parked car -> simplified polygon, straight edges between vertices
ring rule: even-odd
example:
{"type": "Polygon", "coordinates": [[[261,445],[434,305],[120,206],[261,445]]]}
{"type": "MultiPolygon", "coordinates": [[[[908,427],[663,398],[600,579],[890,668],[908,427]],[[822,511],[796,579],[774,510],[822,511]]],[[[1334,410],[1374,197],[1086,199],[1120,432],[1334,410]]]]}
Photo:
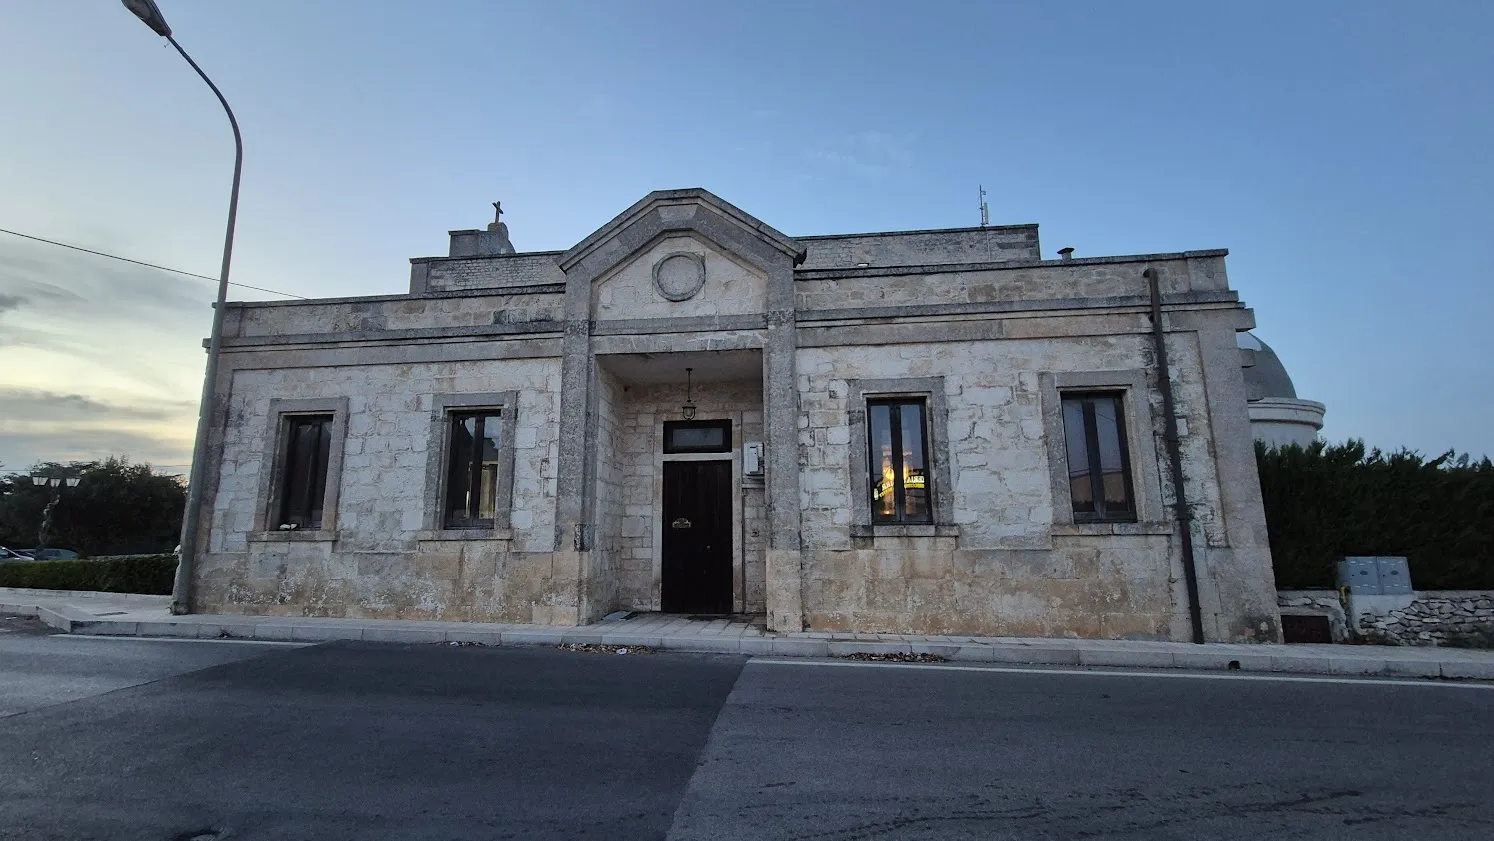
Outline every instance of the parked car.
{"type": "Polygon", "coordinates": [[[48,547],[50,548],[12,550],[22,554],[29,559],[38,560],[52,560],[75,559],[80,557],[78,553],[72,550],[48,547]]]}
{"type": "Polygon", "coordinates": [[[31,556],[20,550],[13,550],[0,545],[0,562],[7,561],[17,561],[34,560],[31,556]]]}

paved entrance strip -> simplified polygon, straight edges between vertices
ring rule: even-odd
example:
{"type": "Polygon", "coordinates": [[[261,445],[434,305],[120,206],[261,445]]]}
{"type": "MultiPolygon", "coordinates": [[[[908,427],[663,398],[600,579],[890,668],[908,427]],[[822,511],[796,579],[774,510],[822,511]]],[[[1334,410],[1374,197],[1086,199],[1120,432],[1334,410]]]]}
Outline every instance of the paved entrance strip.
{"type": "Polygon", "coordinates": [[[168,597],[0,588],[0,612],[36,617],[62,632],[83,635],[319,642],[339,640],[415,643],[465,643],[498,646],[585,644],[778,657],[844,657],[848,655],[928,654],[959,662],[1240,671],[1244,672],[1382,676],[1466,680],[1494,680],[1494,651],[1425,647],[1326,645],[1195,644],[1174,642],[822,632],[774,633],[751,621],[645,614],[578,627],[443,621],[352,619],[214,614],[171,616],[168,597]]]}

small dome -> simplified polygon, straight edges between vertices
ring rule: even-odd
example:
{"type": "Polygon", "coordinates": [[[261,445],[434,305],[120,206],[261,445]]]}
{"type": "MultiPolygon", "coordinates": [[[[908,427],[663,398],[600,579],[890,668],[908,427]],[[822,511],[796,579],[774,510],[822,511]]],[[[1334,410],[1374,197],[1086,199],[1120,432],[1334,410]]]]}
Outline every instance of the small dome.
{"type": "Polygon", "coordinates": [[[1237,333],[1237,343],[1242,351],[1242,362],[1247,401],[1255,401],[1267,398],[1287,398],[1296,399],[1297,395],[1292,381],[1285,367],[1271,347],[1249,332],[1237,333]]]}

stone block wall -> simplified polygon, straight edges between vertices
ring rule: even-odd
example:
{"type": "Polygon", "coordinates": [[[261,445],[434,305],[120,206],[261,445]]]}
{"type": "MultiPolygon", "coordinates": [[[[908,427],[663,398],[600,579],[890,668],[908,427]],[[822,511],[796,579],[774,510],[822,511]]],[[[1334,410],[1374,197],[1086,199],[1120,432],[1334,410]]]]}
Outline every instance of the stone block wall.
{"type": "Polygon", "coordinates": [[[484,256],[419,258],[412,260],[412,292],[416,293],[497,288],[501,287],[564,283],[565,277],[555,260],[562,252],[532,252],[509,255],[488,255],[484,256]]]}
{"type": "Polygon", "coordinates": [[[591,564],[586,579],[588,605],[583,615],[592,616],[604,615],[617,607],[622,555],[620,532],[626,495],[625,478],[622,468],[623,439],[621,417],[624,408],[622,386],[617,376],[599,366],[596,371],[596,401],[595,426],[596,446],[594,503],[596,508],[593,520],[595,527],[589,559],[591,564]]]}
{"type": "Polygon", "coordinates": [[[1391,644],[1427,646],[1450,645],[1464,647],[1494,648],[1494,591],[1416,591],[1409,604],[1383,612],[1359,612],[1356,621],[1359,632],[1371,641],[1383,641],[1391,644]]]}
{"type": "MultiPolygon", "coordinates": [[[[849,384],[851,378],[885,379],[942,377],[948,409],[947,429],[954,524],[961,527],[961,545],[982,548],[1047,547],[1055,517],[1053,496],[1047,449],[1050,444],[1045,427],[1039,373],[1149,370],[1153,364],[1149,338],[1142,334],[954,343],[936,342],[890,346],[802,348],[798,351],[801,417],[800,422],[801,497],[807,548],[850,548],[850,465],[862,465],[866,454],[849,452],[849,384]]],[[[1206,436],[1191,433],[1208,425],[1208,407],[1196,349],[1188,333],[1168,338],[1178,376],[1174,385],[1182,432],[1187,492],[1214,544],[1225,545],[1215,516],[1221,505],[1213,460],[1206,436]]],[[[1126,419],[1154,432],[1161,429],[1162,400],[1149,379],[1146,400],[1151,417],[1126,419]]],[[[1135,489],[1152,503],[1146,510],[1160,513],[1171,502],[1170,485],[1158,481],[1135,489]]],[[[1159,443],[1151,449],[1158,459],[1165,453],[1159,443]]],[[[1150,475],[1166,476],[1163,462],[1150,475]]]]}
{"type": "MultiPolygon", "coordinates": [[[[804,604],[808,624],[819,629],[1188,639],[1182,569],[1170,509],[1172,498],[1162,440],[1162,400],[1150,378],[1142,401],[1149,415],[1126,419],[1146,446],[1132,446],[1132,472],[1143,521],[1114,527],[1056,523],[1055,506],[1069,506],[1068,498],[1056,499],[1049,466],[1048,448],[1064,446],[1060,430],[1046,428],[1039,380],[1042,373],[1152,370],[1150,338],[1134,334],[985,341],[800,348],[800,480],[805,558],[804,604]],[[934,535],[856,537],[852,529],[852,471],[865,469],[866,453],[850,451],[850,379],[942,378],[949,416],[929,423],[945,423],[952,520],[934,535]],[[1145,471],[1139,461],[1149,456],[1155,462],[1145,471]]],[[[1208,436],[1209,408],[1196,334],[1169,335],[1187,490],[1194,513],[1206,613],[1211,638],[1251,638],[1252,629],[1237,629],[1236,605],[1223,605],[1211,584],[1254,573],[1236,570],[1223,522],[1218,472],[1208,436]]],[[[1242,588],[1259,587],[1268,612],[1275,606],[1271,580],[1251,578],[1242,588]]]]}
{"type": "Polygon", "coordinates": [[[478,327],[500,324],[553,322],[558,326],[562,319],[563,296],[558,293],[540,294],[479,295],[455,297],[384,297],[306,302],[257,302],[251,305],[233,304],[225,316],[225,336],[246,338],[378,331],[478,327]]]}
{"type": "MultiPolygon", "coordinates": [[[[195,601],[200,610],[295,615],[481,619],[497,621],[549,622],[575,613],[575,576],[568,581],[553,568],[560,359],[542,358],[306,368],[237,368],[233,373],[221,462],[212,498],[209,544],[196,570],[195,601]],[[504,411],[504,422],[515,424],[511,529],[480,539],[456,538],[426,529],[427,518],[438,504],[429,492],[430,451],[445,444],[431,434],[434,394],[517,392],[517,408],[504,411]],[[322,533],[286,534],[255,532],[255,517],[267,505],[266,490],[278,424],[270,413],[271,400],[345,398],[347,407],[335,522],[322,533]]],[[[228,353],[226,362],[232,369],[236,356],[228,353]]]]}
{"type": "MultiPolygon", "coordinates": [[[[797,306],[802,310],[816,311],[849,308],[941,304],[975,304],[999,302],[1006,306],[1026,302],[1147,296],[1149,287],[1141,277],[1142,262],[1128,258],[1124,261],[1100,260],[1047,261],[1041,265],[1023,265],[1010,268],[980,267],[928,271],[916,274],[879,272],[872,268],[856,271],[813,271],[804,266],[796,273],[797,306]]],[[[1155,261],[1161,273],[1159,284],[1163,294],[1225,291],[1224,252],[1198,252],[1186,258],[1155,261]]]]}
{"type": "Polygon", "coordinates": [[[800,268],[809,269],[854,267],[861,263],[877,266],[931,265],[978,262],[1025,261],[1039,260],[1038,226],[1034,224],[978,228],[801,237],[797,240],[806,247],[806,259],[800,268]]]}
{"type": "MultiPolygon", "coordinates": [[[[623,495],[618,547],[620,561],[618,607],[631,610],[658,610],[660,605],[660,561],[662,478],[662,431],[664,420],[679,420],[685,391],[677,385],[642,386],[625,384],[620,397],[620,452],[618,468],[623,495]]],[[[699,383],[693,393],[699,420],[730,418],[733,422],[734,499],[734,551],[738,573],[736,592],[745,598],[745,611],[762,612],[765,608],[765,578],[764,555],[767,529],[762,486],[744,487],[741,478],[741,450],[743,441],[763,441],[762,384],[755,381],[699,383]]]]}

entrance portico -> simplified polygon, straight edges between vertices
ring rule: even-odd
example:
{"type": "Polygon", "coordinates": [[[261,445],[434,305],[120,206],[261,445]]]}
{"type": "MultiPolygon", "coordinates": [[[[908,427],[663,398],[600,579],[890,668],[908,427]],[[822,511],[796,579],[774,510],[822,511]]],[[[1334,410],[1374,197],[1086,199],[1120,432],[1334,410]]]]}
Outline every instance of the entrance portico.
{"type": "Polygon", "coordinates": [[[654,192],[556,260],[566,278],[557,510],[556,570],[577,573],[576,621],[594,621],[618,606],[652,611],[674,606],[686,582],[716,575],[701,568],[731,562],[731,610],[766,612],[770,627],[797,630],[803,626],[798,492],[793,268],[805,252],[796,242],[703,190],[654,192]],[[729,449],[712,453],[665,453],[667,420],[681,420],[687,366],[699,384],[697,420],[731,420],[729,449]],[[680,482],[722,497],[721,534],[712,540],[666,533],[682,515],[664,522],[670,485],[680,482]],[[762,444],[761,478],[743,475],[742,452],[744,443],[762,444]],[[694,461],[729,462],[729,471],[665,466],[694,461]]]}
{"type": "Polygon", "coordinates": [[[762,352],[757,349],[649,354],[601,354],[596,357],[597,412],[594,553],[600,553],[599,571],[608,570],[616,581],[617,609],[690,613],[761,613],[765,611],[763,553],[766,547],[765,484],[760,459],[745,459],[747,451],[760,452],[763,438],[762,352]],[[687,398],[693,407],[693,421],[684,418],[687,398]]]}

